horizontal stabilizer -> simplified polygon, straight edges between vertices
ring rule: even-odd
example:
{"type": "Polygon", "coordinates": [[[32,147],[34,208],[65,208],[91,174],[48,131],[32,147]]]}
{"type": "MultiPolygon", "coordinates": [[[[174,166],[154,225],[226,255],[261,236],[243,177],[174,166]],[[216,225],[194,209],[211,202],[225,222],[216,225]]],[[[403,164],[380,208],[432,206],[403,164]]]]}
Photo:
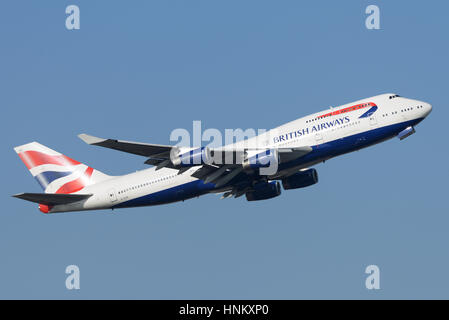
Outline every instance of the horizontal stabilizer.
{"type": "Polygon", "coordinates": [[[92,194],[58,194],[36,193],[21,193],[12,196],[14,197],[33,202],[46,205],[56,205],[67,204],[83,200],[88,198],[92,196],[92,194]]]}

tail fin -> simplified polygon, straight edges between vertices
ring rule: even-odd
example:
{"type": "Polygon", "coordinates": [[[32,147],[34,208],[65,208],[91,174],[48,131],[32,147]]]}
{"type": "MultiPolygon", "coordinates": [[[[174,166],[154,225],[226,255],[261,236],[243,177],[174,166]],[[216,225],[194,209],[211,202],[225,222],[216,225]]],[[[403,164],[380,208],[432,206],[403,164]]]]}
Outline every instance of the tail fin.
{"type": "Polygon", "coordinates": [[[43,189],[45,193],[70,194],[81,190],[85,187],[105,180],[111,177],[99,171],[59,153],[36,142],[32,142],[27,144],[16,147],[14,149],[34,177],[43,189]]]}

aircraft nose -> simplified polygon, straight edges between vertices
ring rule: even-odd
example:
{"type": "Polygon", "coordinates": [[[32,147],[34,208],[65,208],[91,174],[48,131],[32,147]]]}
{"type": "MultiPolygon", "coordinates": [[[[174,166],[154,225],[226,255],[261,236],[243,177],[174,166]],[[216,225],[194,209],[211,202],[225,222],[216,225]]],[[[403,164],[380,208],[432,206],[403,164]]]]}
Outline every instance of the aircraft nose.
{"type": "Polygon", "coordinates": [[[424,117],[428,116],[431,113],[432,109],[432,105],[428,103],[424,102],[423,103],[423,109],[424,117]]]}

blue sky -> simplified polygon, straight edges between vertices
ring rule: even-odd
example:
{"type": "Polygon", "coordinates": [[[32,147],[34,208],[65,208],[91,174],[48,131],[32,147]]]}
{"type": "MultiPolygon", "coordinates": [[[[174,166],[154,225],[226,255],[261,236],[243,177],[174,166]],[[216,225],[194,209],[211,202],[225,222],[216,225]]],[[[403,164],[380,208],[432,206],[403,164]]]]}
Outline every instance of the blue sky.
{"type": "Polygon", "coordinates": [[[152,1],[2,1],[0,5],[0,104],[2,108],[2,209],[0,215],[0,298],[49,298],[252,299],[347,298],[371,299],[388,298],[449,298],[448,207],[447,203],[448,157],[446,123],[449,114],[447,107],[449,5],[443,1],[152,1]],[[12,193],[41,191],[12,148],[34,140],[109,174],[121,174],[145,168],[144,158],[86,145],[75,136],[83,132],[99,136],[167,144],[173,128],[191,129],[193,120],[201,120],[205,128],[269,128],[323,109],[389,91],[432,103],[434,112],[416,128],[418,133],[403,141],[396,139],[359,152],[340,157],[317,166],[321,182],[309,189],[285,191],[281,196],[268,201],[251,203],[242,198],[223,200],[213,195],[165,206],[44,216],[35,205],[11,197],[12,193]],[[65,287],[65,267],[74,263],[81,269],[81,291],[68,291],[65,287]],[[81,30],[69,31],[65,28],[65,7],[76,3],[81,11],[81,30]],[[380,266],[381,291],[366,290],[364,269],[371,264],[380,266]],[[365,29],[365,8],[372,3],[380,6],[381,30],[365,29]]]}

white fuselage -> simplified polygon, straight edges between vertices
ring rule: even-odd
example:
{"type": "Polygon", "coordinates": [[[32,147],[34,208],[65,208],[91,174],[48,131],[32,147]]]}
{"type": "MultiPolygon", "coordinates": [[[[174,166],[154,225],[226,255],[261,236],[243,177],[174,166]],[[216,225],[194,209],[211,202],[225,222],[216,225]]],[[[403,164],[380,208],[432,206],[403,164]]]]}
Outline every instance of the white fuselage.
{"type": "MultiPolygon", "coordinates": [[[[279,148],[296,148],[309,146],[313,148],[312,152],[305,157],[280,166],[279,171],[270,178],[274,179],[339,155],[378,143],[393,137],[406,128],[415,125],[427,116],[431,110],[431,105],[421,101],[404,98],[393,94],[381,95],[330,108],[285,124],[256,137],[225,146],[222,149],[237,149],[241,147],[274,149],[279,148]]],[[[158,170],[154,167],[125,175],[111,178],[107,180],[84,188],[82,192],[94,195],[83,202],[54,206],[50,212],[72,211],[129,207],[151,205],[174,202],[216,191],[212,184],[204,184],[191,175],[202,166],[195,166],[179,174],[177,169],[162,168],[158,170]]]]}

